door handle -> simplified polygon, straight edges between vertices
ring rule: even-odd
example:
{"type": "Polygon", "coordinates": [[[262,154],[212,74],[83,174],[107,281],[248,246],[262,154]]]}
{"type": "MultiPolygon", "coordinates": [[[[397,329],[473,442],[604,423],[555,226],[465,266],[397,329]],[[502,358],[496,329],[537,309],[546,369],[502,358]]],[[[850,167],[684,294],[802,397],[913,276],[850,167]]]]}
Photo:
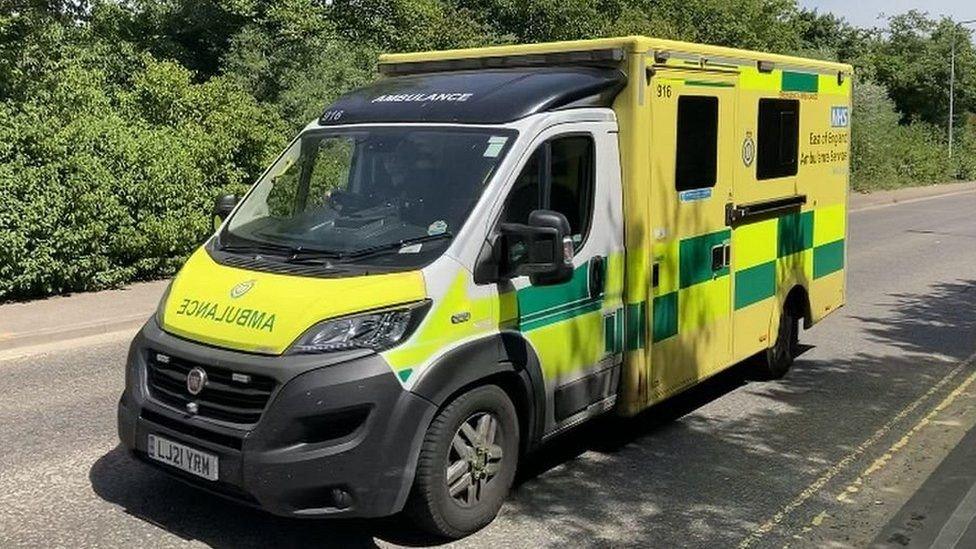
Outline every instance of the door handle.
{"type": "Polygon", "coordinates": [[[712,246],[711,251],[711,270],[714,272],[722,269],[725,265],[725,245],[723,244],[712,246]]]}
{"type": "Polygon", "coordinates": [[[731,247],[729,243],[723,243],[712,247],[711,252],[711,268],[713,272],[729,267],[731,262],[731,247]]]}
{"type": "Polygon", "coordinates": [[[589,262],[588,275],[588,288],[590,297],[596,297],[604,294],[605,284],[605,270],[606,262],[604,257],[596,255],[592,257],[589,262]]]}
{"type": "Polygon", "coordinates": [[[780,213],[798,208],[807,203],[807,199],[806,195],[795,195],[797,196],[787,197],[750,203],[746,204],[736,205],[730,202],[726,204],[726,225],[730,227],[741,222],[752,220],[759,218],[767,218],[775,214],[780,213]]]}

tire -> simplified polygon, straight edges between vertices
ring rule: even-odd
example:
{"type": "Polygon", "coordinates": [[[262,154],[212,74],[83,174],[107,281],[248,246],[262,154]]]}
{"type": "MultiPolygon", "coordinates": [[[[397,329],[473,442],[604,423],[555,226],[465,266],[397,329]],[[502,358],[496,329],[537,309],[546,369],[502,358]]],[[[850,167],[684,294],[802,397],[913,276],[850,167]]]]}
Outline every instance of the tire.
{"type": "Polygon", "coordinates": [[[489,385],[476,388],[458,397],[439,412],[429,427],[422,445],[413,487],[405,508],[405,515],[413,520],[420,528],[438,536],[455,539],[468,535],[487,525],[495,518],[510,490],[518,464],[519,438],[519,424],[515,407],[505,392],[497,386],[489,385]],[[468,459],[463,459],[461,451],[466,452],[468,459]],[[449,474],[454,493],[449,487],[449,474]]]}
{"type": "Polygon", "coordinates": [[[765,360],[761,361],[761,377],[765,379],[779,379],[785,376],[793,364],[795,356],[797,356],[799,347],[799,319],[788,309],[784,309],[781,314],[776,340],[773,346],[765,351],[765,360]]]}

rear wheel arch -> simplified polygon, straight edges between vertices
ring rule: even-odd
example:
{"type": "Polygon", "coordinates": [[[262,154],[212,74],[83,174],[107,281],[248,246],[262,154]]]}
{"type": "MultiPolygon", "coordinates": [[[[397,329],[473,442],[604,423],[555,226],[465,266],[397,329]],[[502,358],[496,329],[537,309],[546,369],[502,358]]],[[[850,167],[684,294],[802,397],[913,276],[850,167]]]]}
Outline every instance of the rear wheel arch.
{"type": "Polygon", "coordinates": [[[803,321],[804,328],[809,328],[811,324],[811,311],[808,293],[804,286],[797,284],[791,288],[781,305],[774,310],[770,317],[769,335],[768,337],[769,345],[764,352],[760,353],[760,359],[756,362],[754,370],[756,375],[759,379],[777,379],[783,377],[792,366],[794,357],[798,354],[798,336],[800,320],[803,321]]]}
{"type": "Polygon", "coordinates": [[[800,284],[796,284],[789,292],[783,303],[783,310],[789,311],[795,317],[803,320],[803,325],[804,329],[809,329],[812,325],[812,311],[808,291],[806,287],[800,284]]]}

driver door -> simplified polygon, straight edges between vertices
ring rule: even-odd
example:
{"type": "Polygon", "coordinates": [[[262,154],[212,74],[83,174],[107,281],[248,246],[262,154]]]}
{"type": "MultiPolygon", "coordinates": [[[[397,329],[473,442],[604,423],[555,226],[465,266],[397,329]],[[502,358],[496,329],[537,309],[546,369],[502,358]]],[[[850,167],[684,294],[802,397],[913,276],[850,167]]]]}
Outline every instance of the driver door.
{"type": "Polygon", "coordinates": [[[623,317],[621,308],[623,261],[622,218],[619,165],[615,125],[607,123],[586,123],[563,126],[542,136],[522,168],[509,193],[501,217],[501,222],[526,223],[531,212],[538,209],[552,210],[563,214],[569,222],[575,250],[572,279],[560,284],[534,287],[526,276],[512,280],[517,296],[517,328],[537,353],[543,373],[547,397],[546,433],[552,432],[612,406],[616,397],[621,362],[623,317]]]}

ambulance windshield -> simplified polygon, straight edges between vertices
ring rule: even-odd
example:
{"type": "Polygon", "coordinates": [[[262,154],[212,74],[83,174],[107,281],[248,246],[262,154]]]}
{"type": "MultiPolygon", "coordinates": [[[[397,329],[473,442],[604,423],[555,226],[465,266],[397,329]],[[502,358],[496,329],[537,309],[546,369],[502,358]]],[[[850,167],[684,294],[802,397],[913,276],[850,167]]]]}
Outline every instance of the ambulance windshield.
{"type": "Polygon", "coordinates": [[[516,135],[512,130],[403,126],[314,130],[299,137],[249,193],[227,225],[221,240],[235,247],[280,248],[286,252],[353,261],[361,257],[389,254],[409,254],[443,248],[465,221],[516,135]]]}

